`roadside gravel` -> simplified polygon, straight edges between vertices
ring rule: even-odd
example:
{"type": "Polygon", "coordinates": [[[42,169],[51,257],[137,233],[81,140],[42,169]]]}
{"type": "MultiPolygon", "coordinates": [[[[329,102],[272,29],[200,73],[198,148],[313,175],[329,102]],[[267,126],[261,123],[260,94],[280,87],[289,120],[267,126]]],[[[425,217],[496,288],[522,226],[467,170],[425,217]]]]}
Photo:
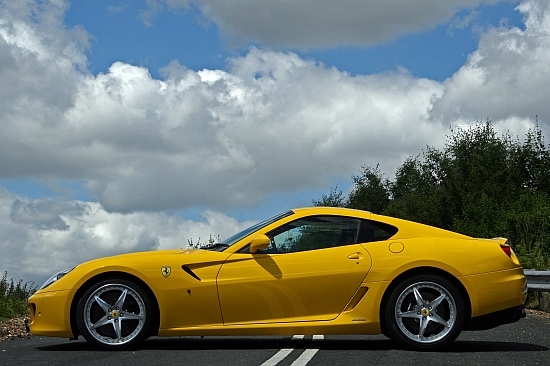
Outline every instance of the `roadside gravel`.
{"type": "Polygon", "coordinates": [[[20,316],[18,317],[4,322],[0,322],[0,341],[13,340],[11,339],[30,337],[30,333],[27,332],[25,326],[24,321],[29,318],[25,316],[20,316]]]}
{"type": "Polygon", "coordinates": [[[526,309],[526,312],[528,316],[531,315],[539,316],[541,317],[550,318],[550,313],[542,311],[530,309],[526,309]]]}

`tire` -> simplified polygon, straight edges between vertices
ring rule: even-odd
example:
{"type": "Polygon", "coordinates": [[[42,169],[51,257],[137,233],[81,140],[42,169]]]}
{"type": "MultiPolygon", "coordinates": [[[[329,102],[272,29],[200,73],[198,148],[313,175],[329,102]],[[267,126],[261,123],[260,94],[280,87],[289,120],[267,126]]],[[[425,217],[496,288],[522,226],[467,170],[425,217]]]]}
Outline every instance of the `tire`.
{"type": "Polygon", "coordinates": [[[150,336],[154,320],[154,308],[150,296],[137,284],[128,280],[117,278],[113,278],[96,283],[86,290],[80,299],[77,308],[77,322],[80,332],[89,343],[98,348],[105,349],[125,349],[132,348],[150,336]]]}
{"type": "Polygon", "coordinates": [[[394,288],[387,302],[384,315],[387,335],[401,346],[410,349],[424,351],[432,351],[440,349],[452,343],[460,333],[464,324],[465,314],[465,308],[463,296],[454,284],[444,278],[434,275],[418,275],[405,280],[394,288]]]}

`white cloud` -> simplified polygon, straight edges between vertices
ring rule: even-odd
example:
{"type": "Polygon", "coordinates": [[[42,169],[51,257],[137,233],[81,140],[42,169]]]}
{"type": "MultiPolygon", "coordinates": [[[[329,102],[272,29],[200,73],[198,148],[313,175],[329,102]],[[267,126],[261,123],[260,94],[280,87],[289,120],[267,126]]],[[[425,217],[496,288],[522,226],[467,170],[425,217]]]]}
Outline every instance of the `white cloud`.
{"type": "MultiPolygon", "coordinates": [[[[425,134],[441,133],[441,126],[423,124],[430,106],[430,97],[441,92],[441,85],[425,79],[418,80],[405,73],[376,76],[353,76],[300,58],[295,55],[252,49],[245,57],[232,59],[230,71],[204,70],[197,73],[187,70],[171,75],[163,82],[153,80],[143,69],[123,64],[114,64],[107,75],[88,80],[87,88],[66,116],[71,121],[78,121],[74,131],[83,138],[79,145],[90,146],[90,156],[109,155],[111,170],[108,176],[90,177],[90,190],[109,210],[172,209],[201,204],[222,208],[255,204],[270,191],[288,192],[317,184],[320,177],[336,174],[348,175],[369,157],[374,160],[399,160],[404,150],[412,151],[422,146],[425,134]],[[387,147],[387,141],[399,139],[399,151],[387,147]],[[414,132],[406,126],[415,125],[414,132]]],[[[104,171],[106,167],[104,158],[91,163],[104,171]]]]}
{"type": "MultiPolygon", "coordinates": [[[[267,1],[245,0],[165,0],[169,7],[186,7],[192,4],[198,7],[206,18],[215,22],[222,29],[222,35],[234,44],[245,44],[252,41],[274,48],[297,48],[304,49],[337,47],[343,45],[366,46],[388,41],[404,34],[427,30],[451,19],[458,10],[475,7],[481,4],[495,3],[500,0],[454,0],[450,1],[432,0],[413,1],[391,0],[366,1],[346,0],[337,1],[325,0],[283,0],[267,1]]],[[[151,12],[157,10],[161,0],[156,0],[150,7],[151,12]]]]}
{"type": "MultiPolygon", "coordinates": [[[[156,80],[143,68],[115,61],[106,74],[93,75],[79,70],[82,60],[77,41],[68,35],[59,38],[64,42],[52,46],[38,30],[43,24],[15,18],[5,10],[0,34],[5,41],[1,54],[10,59],[14,70],[0,74],[0,85],[16,84],[15,88],[1,88],[11,99],[7,108],[0,111],[0,150],[4,158],[0,162],[0,179],[11,177],[86,181],[91,195],[107,210],[119,212],[173,210],[200,205],[220,210],[256,204],[270,192],[292,192],[299,189],[318,187],[322,180],[336,174],[349,176],[363,164],[385,163],[392,167],[406,155],[414,153],[425,145],[426,135],[439,136],[446,130],[438,124],[426,123],[432,97],[440,95],[442,87],[439,83],[425,79],[417,79],[405,72],[381,75],[355,76],[300,58],[296,54],[269,51],[252,48],[247,55],[231,59],[229,70],[189,70],[175,62],[166,67],[164,80],[156,80]]],[[[64,31],[60,19],[52,33],[64,31]]]]}
{"type": "Polygon", "coordinates": [[[540,115],[543,129],[549,124],[550,108],[547,97],[550,93],[550,12],[547,2],[525,1],[518,8],[525,16],[526,30],[503,27],[492,29],[482,35],[478,49],[470,55],[465,65],[444,83],[445,90],[434,104],[434,108],[431,114],[432,118],[450,120],[471,120],[490,118],[495,121],[504,123],[512,128],[519,121],[533,121],[536,115],[540,115]]]}
{"type": "Polygon", "coordinates": [[[32,200],[16,196],[0,187],[0,271],[7,271],[9,276],[37,282],[43,281],[54,272],[93,258],[127,252],[150,250],[187,248],[190,238],[195,243],[200,239],[200,243],[205,243],[211,235],[223,239],[250,225],[251,222],[240,223],[224,214],[212,211],[205,211],[202,221],[192,221],[160,213],[135,213],[131,214],[109,213],[104,210],[96,203],[45,198],[32,200]]]}

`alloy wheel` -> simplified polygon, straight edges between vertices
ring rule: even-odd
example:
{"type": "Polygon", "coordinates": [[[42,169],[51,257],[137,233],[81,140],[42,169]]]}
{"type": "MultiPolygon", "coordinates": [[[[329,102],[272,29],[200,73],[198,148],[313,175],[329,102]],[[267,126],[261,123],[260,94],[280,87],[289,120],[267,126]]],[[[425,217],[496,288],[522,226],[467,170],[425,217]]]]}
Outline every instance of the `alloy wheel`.
{"type": "Polygon", "coordinates": [[[434,282],[423,281],[411,284],[407,287],[399,294],[395,303],[395,310],[394,314],[396,323],[403,335],[416,343],[427,344],[433,343],[445,338],[454,328],[457,317],[457,306],[455,300],[451,294],[446,288],[439,284],[434,282]]]}
{"type": "Polygon", "coordinates": [[[83,308],[84,325],[87,331],[95,340],[104,345],[123,345],[130,342],[140,335],[145,326],[146,320],[146,305],[141,295],[131,287],[124,284],[114,284],[106,284],[93,291],[87,298],[83,308]]]}

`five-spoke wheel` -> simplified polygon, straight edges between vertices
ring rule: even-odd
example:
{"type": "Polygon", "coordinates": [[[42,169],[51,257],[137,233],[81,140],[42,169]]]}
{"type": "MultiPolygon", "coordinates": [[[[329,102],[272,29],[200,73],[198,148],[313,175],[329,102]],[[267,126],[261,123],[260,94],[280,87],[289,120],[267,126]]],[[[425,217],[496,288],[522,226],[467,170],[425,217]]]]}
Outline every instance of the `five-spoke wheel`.
{"type": "Polygon", "coordinates": [[[402,346],[420,350],[432,350],[440,348],[452,342],[461,331],[464,320],[464,305],[462,295],[454,285],[444,278],[432,275],[422,275],[410,278],[402,282],[394,289],[388,300],[385,311],[385,319],[388,335],[402,346]]]}
{"type": "Polygon", "coordinates": [[[148,294],[139,286],[133,282],[122,279],[113,279],[99,282],[89,288],[80,299],[77,310],[77,321],[79,329],[88,342],[102,348],[125,348],[130,347],[143,340],[149,336],[153,315],[153,310],[148,294]]]}

